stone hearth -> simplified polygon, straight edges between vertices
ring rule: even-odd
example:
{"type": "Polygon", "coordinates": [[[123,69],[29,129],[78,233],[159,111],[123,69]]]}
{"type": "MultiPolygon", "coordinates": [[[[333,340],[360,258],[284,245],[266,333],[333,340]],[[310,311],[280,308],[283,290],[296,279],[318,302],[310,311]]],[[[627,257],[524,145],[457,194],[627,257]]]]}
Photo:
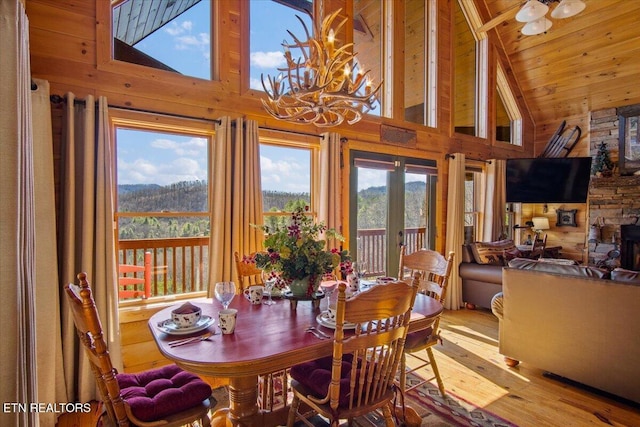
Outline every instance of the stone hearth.
{"type": "Polygon", "coordinates": [[[589,262],[594,263],[606,257],[603,249],[619,248],[624,250],[621,246],[621,226],[626,225],[640,223],[640,176],[616,176],[609,178],[592,177],[589,192],[589,224],[601,224],[598,243],[589,242],[589,262]]]}
{"type": "MultiPolygon", "coordinates": [[[[619,169],[615,168],[612,177],[592,177],[590,182],[588,220],[588,225],[597,224],[603,225],[597,232],[598,242],[589,242],[589,249],[588,262],[591,264],[607,258],[607,253],[613,249],[625,250],[621,246],[621,225],[640,224],[640,176],[636,175],[628,176],[619,176],[619,169]]],[[[617,109],[612,108],[592,112],[590,123],[590,156],[595,156],[600,143],[604,143],[609,151],[611,160],[617,165],[619,151],[618,142],[619,135],[617,109]]]]}

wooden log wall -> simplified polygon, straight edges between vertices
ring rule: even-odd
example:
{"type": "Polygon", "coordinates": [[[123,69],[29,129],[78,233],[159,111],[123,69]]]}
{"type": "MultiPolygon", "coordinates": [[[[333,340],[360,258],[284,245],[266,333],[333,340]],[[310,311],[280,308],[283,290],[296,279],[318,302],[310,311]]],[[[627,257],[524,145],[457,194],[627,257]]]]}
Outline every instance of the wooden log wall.
{"type": "MultiPolygon", "coordinates": [[[[50,81],[51,93],[61,95],[70,91],[82,98],[88,95],[106,96],[110,105],[164,113],[212,119],[222,116],[243,117],[256,120],[260,126],[285,130],[319,133],[313,126],[299,126],[275,120],[262,109],[259,92],[248,89],[248,52],[249,4],[247,0],[214,2],[217,18],[215,23],[218,72],[215,80],[208,81],[182,76],[166,71],[110,60],[110,2],[102,0],[25,0],[30,26],[31,69],[34,77],[50,81]]],[[[444,250],[446,224],[447,164],[444,154],[459,152],[476,159],[523,157],[532,157],[535,128],[518,81],[501,42],[493,32],[489,36],[489,87],[495,87],[495,62],[501,59],[518,103],[523,112],[524,146],[518,147],[496,142],[490,132],[489,139],[453,134],[452,123],[454,75],[453,46],[453,0],[434,0],[438,18],[437,51],[437,127],[431,128],[404,121],[403,113],[405,88],[404,59],[404,29],[395,30],[401,43],[396,43],[387,55],[398,74],[388,83],[394,114],[392,118],[368,117],[353,126],[343,125],[333,130],[348,138],[345,154],[351,149],[389,153],[437,160],[439,173],[437,194],[440,210],[436,213],[439,233],[436,240],[436,249],[444,250]],[[389,125],[416,132],[416,148],[405,148],[381,142],[381,125],[389,125]]],[[[145,332],[145,319],[132,314],[125,319],[122,329],[126,370],[144,369],[160,363],[145,332]]],[[[330,11],[342,6],[344,15],[352,18],[352,2],[345,0],[325,0],[325,7],[330,11]]],[[[404,8],[413,2],[394,1],[386,3],[396,8],[396,16],[404,17],[404,8]]],[[[343,207],[348,203],[348,169],[343,174],[343,207]]],[[[486,108],[494,104],[495,90],[489,90],[486,108]]],[[[489,108],[490,122],[496,122],[491,116],[496,109],[489,108]]],[[[349,219],[345,213],[344,223],[347,230],[349,219]]],[[[351,34],[352,22],[347,27],[347,34],[351,34]]],[[[368,0],[372,5],[380,0],[368,0]]]]}

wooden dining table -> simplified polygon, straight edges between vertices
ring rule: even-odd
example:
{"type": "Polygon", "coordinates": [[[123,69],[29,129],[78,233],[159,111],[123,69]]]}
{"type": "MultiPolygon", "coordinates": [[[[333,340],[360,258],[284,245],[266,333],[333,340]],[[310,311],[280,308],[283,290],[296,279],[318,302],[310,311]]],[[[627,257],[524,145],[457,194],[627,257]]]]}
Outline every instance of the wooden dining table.
{"type": "MultiPolygon", "coordinates": [[[[258,405],[258,376],[285,369],[294,365],[332,354],[333,340],[321,339],[305,330],[311,325],[332,336],[334,330],[320,325],[317,318],[327,308],[327,298],[323,299],[318,308],[314,308],[310,301],[299,301],[294,311],[288,300],[279,300],[273,305],[253,305],[239,294],[229,306],[238,310],[234,334],[222,335],[217,325],[217,321],[206,330],[184,336],[171,335],[162,331],[158,325],[171,317],[171,312],[176,306],[169,307],[158,312],[150,318],[148,324],[160,352],[167,358],[187,371],[208,376],[229,378],[229,407],[215,412],[212,421],[213,426],[277,426],[285,423],[288,410],[287,406],[271,411],[261,410],[258,405]],[[207,332],[216,332],[209,339],[173,348],[169,344],[173,341],[191,336],[198,336],[207,332]]],[[[416,298],[409,328],[410,332],[425,329],[431,326],[435,318],[443,309],[442,304],[433,298],[418,293],[416,298]]],[[[218,302],[198,302],[194,303],[202,308],[202,314],[216,319],[221,306],[218,302]]]]}

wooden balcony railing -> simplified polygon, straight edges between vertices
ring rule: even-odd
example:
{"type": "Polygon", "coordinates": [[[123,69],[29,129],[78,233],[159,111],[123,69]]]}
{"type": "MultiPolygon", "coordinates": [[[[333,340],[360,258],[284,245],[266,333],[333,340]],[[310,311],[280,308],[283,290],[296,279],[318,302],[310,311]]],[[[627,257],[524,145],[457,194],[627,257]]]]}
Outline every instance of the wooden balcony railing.
{"type": "Polygon", "coordinates": [[[205,291],[208,277],[208,251],[209,237],[190,237],[184,238],[149,239],[123,240],[119,241],[119,264],[138,264],[142,265],[145,252],[151,252],[152,258],[151,296],[160,296],[180,294],[199,291],[205,291]]]}
{"type": "MultiPolygon", "coordinates": [[[[123,240],[119,241],[119,264],[133,264],[144,265],[144,252],[151,252],[152,273],[151,278],[151,297],[181,294],[191,292],[206,291],[208,279],[208,237],[189,237],[183,238],[149,239],[123,240]]],[[[386,229],[360,229],[357,234],[360,244],[360,257],[367,262],[367,276],[379,276],[387,274],[386,255],[386,229]]],[[[425,228],[410,228],[405,230],[404,240],[407,247],[408,254],[423,246],[425,239],[425,228]]]]}
{"type": "MultiPolygon", "coordinates": [[[[360,253],[358,256],[367,263],[367,271],[365,275],[371,277],[387,275],[387,267],[386,263],[387,255],[386,250],[387,246],[386,229],[358,229],[357,234],[360,247],[359,248],[360,253]]],[[[423,226],[416,228],[409,228],[405,229],[404,238],[404,243],[407,247],[406,251],[407,255],[424,246],[426,230],[423,226]]]]}

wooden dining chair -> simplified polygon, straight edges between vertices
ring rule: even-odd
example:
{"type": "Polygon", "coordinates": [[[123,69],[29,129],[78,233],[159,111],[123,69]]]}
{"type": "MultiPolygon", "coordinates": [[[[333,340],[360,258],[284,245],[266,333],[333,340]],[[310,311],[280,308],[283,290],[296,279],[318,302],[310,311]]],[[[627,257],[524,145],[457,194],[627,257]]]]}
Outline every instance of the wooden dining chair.
{"type": "Polygon", "coordinates": [[[151,294],[151,281],[152,269],[151,262],[152,252],[145,252],[143,265],[127,264],[119,264],[118,269],[119,276],[118,281],[119,288],[118,295],[119,299],[130,298],[136,298],[140,297],[144,299],[149,298],[151,294]],[[141,289],[137,288],[140,284],[144,287],[141,289]]]}
{"type": "Polygon", "coordinates": [[[287,425],[291,427],[299,416],[308,425],[312,425],[306,418],[309,414],[298,411],[302,402],[313,411],[329,419],[331,426],[338,427],[340,419],[348,419],[350,425],[353,418],[381,409],[387,426],[394,426],[393,405],[396,389],[394,385],[397,371],[401,358],[417,287],[417,279],[411,282],[399,281],[375,286],[346,300],[346,287],[344,283],[339,284],[336,313],[336,326],[333,337],[333,355],[294,366],[290,370],[293,398],[289,413],[287,425]],[[345,330],[344,324],[357,325],[353,332],[345,330]]]}
{"type": "Polygon", "coordinates": [[[264,283],[262,279],[262,270],[257,267],[254,262],[250,262],[254,254],[250,254],[249,256],[241,256],[238,251],[234,252],[234,257],[239,285],[239,292],[243,292],[247,287],[254,285],[263,285],[264,283]]]}
{"type": "Polygon", "coordinates": [[[108,416],[114,425],[123,426],[133,425],[143,427],[160,426],[182,426],[186,424],[210,425],[208,413],[211,408],[211,387],[195,375],[187,372],[175,365],[170,365],[134,374],[117,372],[112,364],[104,337],[101,323],[87,278],[86,273],[79,273],[78,277],[80,285],[70,284],[65,285],[65,295],[70,307],[78,336],[87,356],[108,416]]]}
{"type": "Polygon", "coordinates": [[[545,234],[542,239],[537,239],[537,235],[533,240],[531,248],[531,252],[528,258],[532,259],[536,259],[543,258],[547,240],[547,234],[545,234]]]}
{"type": "MultiPolygon", "coordinates": [[[[400,255],[399,276],[402,277],[407,269],[412,274],[417,273],[420,278],[420,283],[418,287],[418,291],[434,298],[444,304],[450,274],[453,266],[454,252],[449,252],[447,259],[436,251],[421,249],[405,256],[405,246],[403,246],[400,255]]],[[[430,365],[442,396],[446,395],[445,390],[432,349],[438,342],[442,342],[439,333],[440,314],[434,318],[433,325],[429,328],[408,334],[405,345],[405,351],[402,358],[400,373],[400,386],[402,390],[407,391],[406,378],[408,374],[424,367],[430,365]],[[407,371],[407,355],[417,358],[419,365],[407,371]],[[427,360],[419,355],[422,350],[426,350],[427,360]]],[[[409,390],[417,387],[428,380],[424,380],[412,385],[409,390]]]]}

